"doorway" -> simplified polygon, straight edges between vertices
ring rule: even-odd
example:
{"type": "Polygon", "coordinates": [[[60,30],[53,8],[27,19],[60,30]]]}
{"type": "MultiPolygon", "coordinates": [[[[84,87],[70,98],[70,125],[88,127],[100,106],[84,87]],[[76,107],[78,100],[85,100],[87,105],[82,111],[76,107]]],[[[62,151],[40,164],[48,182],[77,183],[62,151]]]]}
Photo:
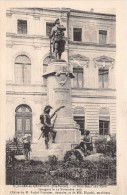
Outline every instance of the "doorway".
{"type": "Polygon", "coordinates": [[[32,140],[32,112],[31,108],[27,105],[21,105],[17,107],[15,111],[15,136],[19,139],[26,135],[26,134],[30,136],[32,140]]]}

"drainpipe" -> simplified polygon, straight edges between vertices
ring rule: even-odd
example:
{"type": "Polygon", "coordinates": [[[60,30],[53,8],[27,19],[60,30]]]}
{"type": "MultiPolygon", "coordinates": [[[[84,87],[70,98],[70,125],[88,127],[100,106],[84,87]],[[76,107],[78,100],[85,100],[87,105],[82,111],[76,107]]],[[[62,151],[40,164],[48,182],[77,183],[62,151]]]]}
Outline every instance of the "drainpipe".
{"type": "Polygon", "coordinates": [[[69,56],[69,47],[70,33],[69,29],[70,21],[70,9],[67,13],[67,35],[68,49],[68,64],[70,67],[69,56]]]}

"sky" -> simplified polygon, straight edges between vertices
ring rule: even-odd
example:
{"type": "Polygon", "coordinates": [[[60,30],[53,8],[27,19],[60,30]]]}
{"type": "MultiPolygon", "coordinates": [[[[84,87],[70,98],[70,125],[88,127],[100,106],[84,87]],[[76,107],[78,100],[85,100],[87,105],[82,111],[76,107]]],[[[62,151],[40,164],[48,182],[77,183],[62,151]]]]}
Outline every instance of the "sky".
{"type": "Polygon", "coordinates": [[[105,13],[115,14],[116,12],[116,4],[113,0],[107,1],[109,0],[102,1],[104,0],[100,1],[92,0],[88,1],[86,0],[82,1],[74,0],[73,1],[69,0],[53,1],[55,0],[49,1],[43,1],[27,0],[27,2],[22,0],[20,0],[20,3],[15,1],[7,1],[7,6],[16,7],[16,6],[21,7],[36,7],[41,8],[45,7],[50,8],[68,8],[80,10],[85,11],[90,11],[92,7],[94,10],[94,12],[105,13]]]}

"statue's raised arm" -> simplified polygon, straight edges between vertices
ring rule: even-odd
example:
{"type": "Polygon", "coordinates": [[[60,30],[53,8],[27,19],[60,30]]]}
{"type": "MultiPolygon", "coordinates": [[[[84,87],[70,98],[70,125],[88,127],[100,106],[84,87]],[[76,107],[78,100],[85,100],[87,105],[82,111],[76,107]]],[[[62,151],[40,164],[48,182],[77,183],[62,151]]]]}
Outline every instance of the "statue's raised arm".
{"type": "Polygon", "coordinates": [[[52,28],[50,37],[49,37],[51,40],[51,44],[53,44],[53,51],[55,54],[55,59],[61,59],[61,56],[65,49],[65,42],[66,44],[65,40],[64,31],[67,29],[62,25],[60,25],[60,23],[59,19],[56,19],[55,24],[56,25],[52,28]]]}

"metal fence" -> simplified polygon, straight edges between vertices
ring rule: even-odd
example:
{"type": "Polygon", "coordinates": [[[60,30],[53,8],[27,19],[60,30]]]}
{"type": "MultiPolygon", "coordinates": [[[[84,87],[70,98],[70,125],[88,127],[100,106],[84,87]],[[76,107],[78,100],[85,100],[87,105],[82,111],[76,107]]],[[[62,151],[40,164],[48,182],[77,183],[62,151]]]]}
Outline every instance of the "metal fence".
{"type": "MultiPolygon", "coordinates": [[[[61,177],[63,183],[67,181],[73,181],[70,183],[74,183],[76,185],[86,185],[84,186],[91,185],[101,185],[99,186],[106,185],[116,185],[116,169],[112,168],[108,168],[110,169],[97,169],[92,175],[90,174],[83,177],[78,177],[72,178],[72,174],[65,172],[60,172],[62,173],[57,172],[56,174],[55,170],[53,175],[53,170],[51,176],[53,180],[54,179],[58,181],[57,185],[62,185],[62,183],[60,183],[61,179],[60,181],[61,177]]],[[[18,171],[18,172],[10,169],[10,175],[8,171],[7,176],[6,184],[9,185],[46,185],[46,175],[38,171],[33,170],[24,172],[23,170],[18,171]],[[37,180],[34,184],[31,180],[30,184],[27,178],[27,177],[34,178],[37,180]],[[43,181],[45,178],[45,183],[43,183],[43,181]]],[[[49,177],[47,177],[47,185],[49,185],[49,180],[48,182],[49,177]]],[[[52,182],[51,186],[53,184],[52,182]]],[[[33,180],[35,181],[34,179],[33,180]]]]}

